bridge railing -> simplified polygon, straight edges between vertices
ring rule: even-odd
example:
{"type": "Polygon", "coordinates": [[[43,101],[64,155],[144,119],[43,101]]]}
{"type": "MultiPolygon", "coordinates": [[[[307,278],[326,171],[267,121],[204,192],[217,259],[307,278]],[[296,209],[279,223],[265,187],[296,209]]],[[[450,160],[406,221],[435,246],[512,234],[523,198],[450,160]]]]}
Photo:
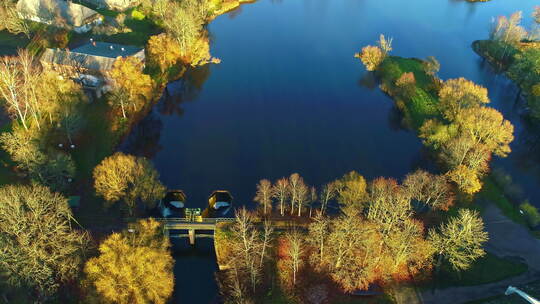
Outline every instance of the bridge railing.
{"type": "Polygon", "coordinates": [[[203,218],[202,220],[198,221],[194,221],[183,218],[155,218],[155,220],[160,222],[167,223],[199,223],[214,224],[220,222],[231,222],[235,220],[235,218],[203,218]]]}

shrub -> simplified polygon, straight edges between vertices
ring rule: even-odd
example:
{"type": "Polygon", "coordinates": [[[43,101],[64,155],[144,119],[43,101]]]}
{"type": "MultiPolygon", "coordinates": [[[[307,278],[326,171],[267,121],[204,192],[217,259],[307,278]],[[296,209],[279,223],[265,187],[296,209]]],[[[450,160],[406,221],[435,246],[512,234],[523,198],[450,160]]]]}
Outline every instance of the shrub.
{"type": "Polygon", "coordinates": [[[538,209],[534,206],[530,204],[528,200],[525,200],[521,205],[520,203],[520,208],[524,215],[528,223],[531,227],[535,227],[540,224],[540,213],[538,209]]]}
{"type": "Polygon", "coordinates": [[[355,57],[360,59],[365,66],[368,71],[373,71],[377,69],[377,68],[385,58],[385,54],[383,52],[380,47],[374,46],[367,46],[362,49],[361,53],[355,54],[355,57]]]}
{"type": "Polygon", "coordinates": [[[141,12],[140,12],[137,10],[133,10],[131,16],[133,19],[137,20],[141,20],[145,19],[146,16],[141,12]]]}

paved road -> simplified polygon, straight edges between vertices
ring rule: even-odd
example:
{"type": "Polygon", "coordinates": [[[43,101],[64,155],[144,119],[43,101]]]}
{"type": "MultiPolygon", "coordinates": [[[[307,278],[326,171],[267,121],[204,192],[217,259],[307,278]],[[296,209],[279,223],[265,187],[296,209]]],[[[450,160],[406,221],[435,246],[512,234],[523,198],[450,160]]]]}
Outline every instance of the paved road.
{"type": "Polygon", "coordinates": [[[487,251],[500,257],[508,257],[519,258],[529,265],[529,270],[525,273],[519,276],[502,281],[494,283],[476,286],[464,287],[455,287],[432,291],[426,291],[422,293],[422,297],[425,304],[457,304],[488,297],[503,294],[508,285],[518,285],[527,283],[531,281],[540,279],[540,241],[532,236],[526,227],[513,222],[504,216],[498,208],[493,204],[485,204],[485,208],[482,215],[490,238],[486,246],[487,251]]]}

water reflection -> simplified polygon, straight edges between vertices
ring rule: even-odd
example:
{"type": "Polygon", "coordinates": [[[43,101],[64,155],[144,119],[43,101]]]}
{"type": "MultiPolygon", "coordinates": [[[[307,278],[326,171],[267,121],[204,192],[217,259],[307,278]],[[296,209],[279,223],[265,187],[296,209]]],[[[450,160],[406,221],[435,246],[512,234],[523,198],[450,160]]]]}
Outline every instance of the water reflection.
{"type": "Polygon", "coordinates": [[[151,159],[163,148],[160,144],[160,137],[163,126],[161,119],[152,111],[141,121],[133,128],[128,137],[121,146],[120,150],[126,153],[138,156],[142,156],[151,159]]]}

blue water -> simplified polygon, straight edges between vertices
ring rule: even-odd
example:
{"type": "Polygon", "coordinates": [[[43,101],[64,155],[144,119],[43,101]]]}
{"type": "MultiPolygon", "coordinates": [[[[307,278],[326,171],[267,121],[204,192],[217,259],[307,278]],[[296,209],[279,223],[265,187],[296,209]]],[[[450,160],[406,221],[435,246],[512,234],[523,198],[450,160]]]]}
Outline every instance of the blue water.
{"type": "MultiPolygon", "coordinates": [[[[471,44],[474,40],[486,38],[492,17],[523,9],[526,25],[531,22],[530,13],[537,0],[493,0],[487,3],[470,3],[460,0],[261,0],[253,4],[244,5],[237,11],[219,17],[208,26],[212,39],[211,50],[213,55],[222,59],[221,64],[202,68],[189,74],[186,80],[169,85],[171,97],[163,100],[135,132],[132,151],[152,158],[167,187],[183,189],[188,196],[188,205],[204,207],[210,191],[223,188],[231,191],[237,204],[250,204],[258,180],[264,178],[275,179],[298,171],[310,184],[320,185],[336,178],[351,170],[356,170],[368,178],[386,176],[400,178],[417,167],[430,166],[420,141],[414,133],[401,128],[393,102],[378,89],[371,76],[353,55],[367,44],[374,44],[381,32],[394,38],[394,55],[421,58],[434,55],[442,65],[439,75],[443,79],[465,77],[488,88],[493,107],[498,109],[516,126],[516,138],[512,146],[514,151],[506,160],[494,159],[493,165],[505,168],[526,190],[533,203],[540,202],[538,161],[530,161],[537,139],[523,127],[516,102],[517,88],[503,76],[497,74],[472,51],[471,44]]],[[[177,284],[178,303],[208,303],[214,300],[217,291],[215,286],[206,282],[213,280],[212,269],[177,284]],[[199,297],[181,302],[181,296],[195,292],[199,297]]],[[[177,275],[182,276],[190,266],[212,264],[211,257],[191,257],[187,259],[177,258],[177,275]]]]}

